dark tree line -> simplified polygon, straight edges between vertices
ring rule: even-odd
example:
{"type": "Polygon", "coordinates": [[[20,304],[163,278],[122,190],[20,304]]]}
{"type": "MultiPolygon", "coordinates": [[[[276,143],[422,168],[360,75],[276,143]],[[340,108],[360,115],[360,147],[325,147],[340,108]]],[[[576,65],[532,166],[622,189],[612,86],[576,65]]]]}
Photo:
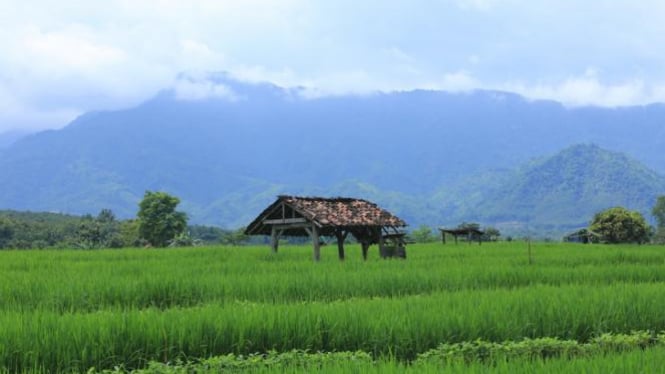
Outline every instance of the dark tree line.
{"type": "Polygon", "coordinates": [[[69,248],[90,249],[152,246],[157,247],[172,246],[185,246],[199,244],[220,244],[237,245],[245,243],[247,239],[242,230],[226,230],[215,227],[198,225],[188,226],[186,215],[175,210],[179,202],[177,198],[162,192],[147,192],[139,207],[139,213],[137,219],[118,220],[110,209],[102,209],[96,217],[91,215],[77,216],[54,213],[43,213],[8,211],[0,211],[0,249],[26,249],[69,248]]]}

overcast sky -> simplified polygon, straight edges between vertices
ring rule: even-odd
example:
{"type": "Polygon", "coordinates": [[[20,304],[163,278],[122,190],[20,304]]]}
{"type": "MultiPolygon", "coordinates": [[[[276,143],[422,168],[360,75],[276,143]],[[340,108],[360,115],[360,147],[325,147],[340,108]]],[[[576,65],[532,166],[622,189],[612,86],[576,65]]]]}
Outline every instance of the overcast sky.
{"type": "MultiPolygon", "coordinates": [[[[0,133],[10,129],[37,129],[62,127],[78,115],[89,110],[115,109],[136,105],[163,89],[184,84],[175,78],[182,72],[201,78],[205,72],[225,71],[242,80],[269,81],[284,86],[305,86],[312,95],[359,93],[423,88],[464,91],[481,88],[513,91],[532,99],[544,98],[558,100],[569,106],[592,105],[615,106],[665,102],[665,2],[656,0],[432,0],[428,1],[298,0],[271,1],[65,0],[0,0],[0,133]]],[[[200,83],[189,91],[226,95],[225,89],[200,83]]]]}

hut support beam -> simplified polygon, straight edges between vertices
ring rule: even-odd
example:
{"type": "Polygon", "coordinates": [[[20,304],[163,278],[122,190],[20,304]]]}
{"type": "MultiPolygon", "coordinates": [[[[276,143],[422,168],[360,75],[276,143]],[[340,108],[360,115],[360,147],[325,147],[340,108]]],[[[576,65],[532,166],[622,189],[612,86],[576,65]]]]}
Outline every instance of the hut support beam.
{"type": "Polygon", "coordinates": [[[272,253],[277,253],[278,251],[279,241],[279,237],[281,233],[279,231],[275,226],[271,226],[271,247],[272,253]]]}
{"type": "Polygon", "coordinates": [[[317,262],[320,260],[320,245],[318,228],[313,223],[311,230],[311,235],[313,243],[313,260],[317,262]]]}
{"type": "Polygon", "coordinates": [[[367,260],[368,255],[369,243],[367,242],[363,242],[361,243],[363,260],[367,260]]]}
{"type": "Polygon", "coordinates": [[[382,258],[385,258],[384,239],[382,229],[380,226],[377,230],[379,252],[382,258]]]}
{"type": "Polygon", "coordinates": [[[344,242],[348,234],[348,231],[338,230],[335,232],[337,239],[338,249],[338,253],[339,259],[343,261],[345,259],[344,242]]]}

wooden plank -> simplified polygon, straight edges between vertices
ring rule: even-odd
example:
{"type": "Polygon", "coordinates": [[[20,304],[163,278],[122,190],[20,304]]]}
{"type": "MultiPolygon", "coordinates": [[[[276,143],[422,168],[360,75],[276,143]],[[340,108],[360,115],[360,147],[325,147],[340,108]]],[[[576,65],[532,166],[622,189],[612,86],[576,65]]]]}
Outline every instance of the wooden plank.
{"type": "Polygon", "coordinates": [[[267,219],[262,222],[267,225],[288,224],[301,223],[305,223],[308,221],[304,218],[284,218],[280,219],[267,219]]]}
{"type": "Polygon", "coordinates": [[[279,230],[298,229],[298,228],[307,230],[312,226],[308,223],[295,223],[293,224],[281,224],[271,225],[274,227],[278,229],[279,230]]]}

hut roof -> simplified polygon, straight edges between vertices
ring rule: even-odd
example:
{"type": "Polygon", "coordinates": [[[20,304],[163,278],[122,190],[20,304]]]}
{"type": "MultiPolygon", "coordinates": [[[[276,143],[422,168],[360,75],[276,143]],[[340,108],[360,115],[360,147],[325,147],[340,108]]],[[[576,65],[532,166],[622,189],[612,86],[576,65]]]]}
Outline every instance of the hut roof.
{"type": "Polygon", "coordinates": [[[454,235],[465,235],[472,234],[481,235],[485,232],[479,229],[470,227],[464,228],[460,228],[448,229],[441,227],[438,229],[442,232],[447,233],[454,235]]]}
{"type": "Polygon", "coordinates": [[[277,212],[280,205],[288,206],[300,216],[314,223],[320,227],[355,227],[382,226],[403,227],[407,225],[404,221],[373,203],[362,199],[338,197],[334,198],[289,196],[282,195],[259,215],[247,228],[246,233],[251,234],[264,234],[269,232],[262,223],[267,218],[277,212]]]}

